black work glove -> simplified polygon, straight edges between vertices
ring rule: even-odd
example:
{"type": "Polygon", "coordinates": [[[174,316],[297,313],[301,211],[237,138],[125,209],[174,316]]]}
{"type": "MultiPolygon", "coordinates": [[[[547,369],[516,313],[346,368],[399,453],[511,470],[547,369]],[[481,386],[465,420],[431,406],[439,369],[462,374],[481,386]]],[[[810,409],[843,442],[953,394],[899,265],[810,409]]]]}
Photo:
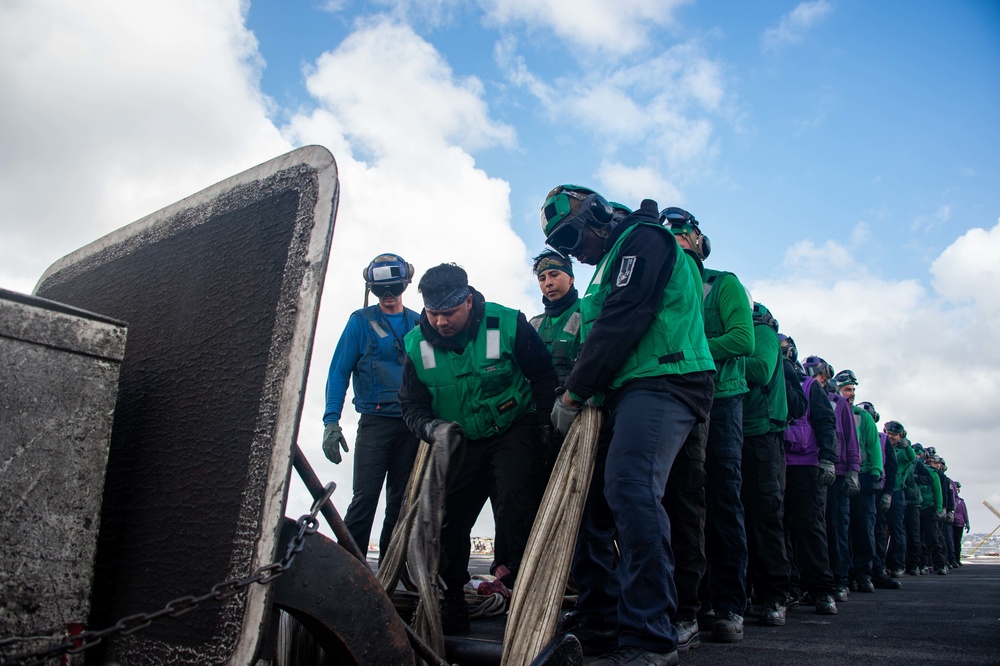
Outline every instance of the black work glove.
{"type": "Polygon", "coordinates": [[[547,424],[539,427],[538,431],[539,447],[541,457],[543,465],[546,470],[551,470],[554,466],[556,460],[560,451],[563,438],[551,425],[547,424]]]}
{"type": "Polygon", "coordinates": [[[438,426],[446,424],[450,422],[442,419],[435,419],[424,424],[421,433],[421,437],[426,443],[433,444],[435,440],[435,431],[438,426]]]}
{"type": "Polygon", "coordinates": [[[844,493],[847,497],[852,497],[857,496],[860,490],[859,475],[857,471],[849,471],[846,478],[844,493]]]}
{"type": "Polygon", "coordinates": [[[820,472],[817,478],[818,486],[825,487],[832,485],[836,479],[835,464],[833,461],[819,461],[818,466],[820,472]]]}

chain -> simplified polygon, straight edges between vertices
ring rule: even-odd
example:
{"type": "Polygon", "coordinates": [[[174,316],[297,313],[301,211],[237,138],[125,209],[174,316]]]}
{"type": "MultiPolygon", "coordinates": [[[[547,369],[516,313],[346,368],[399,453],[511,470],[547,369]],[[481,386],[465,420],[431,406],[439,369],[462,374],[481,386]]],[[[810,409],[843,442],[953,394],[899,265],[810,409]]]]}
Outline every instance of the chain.
{"type": "Polygon", "coordinates": [[[323,495],[317,498],[311,508],[310,513],[302,516],[297,520],[298,532],[289,543],[284,556],[281,560],[260,567],[250,576],[243,578],[234,578],[214,585],[209,592],[200,596],[186,596],[171,600],[160,610],[126,616],[113,625],[98,631],[87,630],[50,647],[15,657],[11,660],[2,662],[1,666],[40,666],[50,659],[67,654],[78,654],[96,646],[105,638],[119,634],[130,635],[148,626],[153,622],[165,616],[176,618],[194,610],[201,604],[210,600],[225,600],[242,593],[246,588],[255,583],[266,585],[289,569],[297,554],[302,551],[306,537],[316,533],[319,527],[317,516],[321,508],[331,497],[335,489],[335,484],[331,482],[325,486],[323,495]]]}

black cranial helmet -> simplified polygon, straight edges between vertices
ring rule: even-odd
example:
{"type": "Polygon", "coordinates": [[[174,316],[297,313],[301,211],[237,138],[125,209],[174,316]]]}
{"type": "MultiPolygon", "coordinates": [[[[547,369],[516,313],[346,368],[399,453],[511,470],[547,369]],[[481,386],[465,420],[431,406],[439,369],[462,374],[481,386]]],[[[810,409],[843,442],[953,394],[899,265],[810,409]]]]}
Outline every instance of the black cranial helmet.
{"type": "Polygon", "coordinates": [[[691,234],[695,252],[704,260],[711,254],[711,243],[708,237],[701,231],[698,220],[689,212],[679,207],[669,207],[661,210],[659,218],[660,223],[670,229],[674,235],[684,235],[691,234]]]}

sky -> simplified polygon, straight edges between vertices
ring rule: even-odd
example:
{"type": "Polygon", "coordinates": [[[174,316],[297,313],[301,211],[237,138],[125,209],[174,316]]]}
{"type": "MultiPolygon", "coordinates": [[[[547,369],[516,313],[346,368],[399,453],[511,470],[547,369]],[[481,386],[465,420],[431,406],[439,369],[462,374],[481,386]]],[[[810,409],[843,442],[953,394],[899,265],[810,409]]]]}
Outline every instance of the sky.
{"type": "MultiPolygon", "coordinates": [[[[379,252],[398,252],[421,273],[440,262],[458,262],[487,298],[535,315],[542,307],[529,262],[543,247],[538,211],[549,189],[567,183],[583,184],[633,208],[644,198],[691,211],[713,243],[707,266],[734,272],[797,341],[801,356],[815,354],[859,376],[858,398],[906,426],[913,441],[936,447],[963,488],[974,531],[988,532],[1000,522],[980,504],[985,499],[1000,507],[1000,189],[1000,4],[979,0],[876,3],[854,0],[750,3],[686,0],[376,0],[246,1],[232,0],[12,0],[0,8],[0,287],[29,293],[48,265],[97,238],[236,173],[303,145],[324,144],[339,163],[341,197],[298,439],[320,477],[339,484],[333,500],[343,514],[350,500],[353,451],[336,467],[321,454],[324,387],[329,360],[350,312],[364,304],[361,271],[379,252]]],[[[307,511],[310,498],[296,479],[289,490],[288,515],[307,511]]],[[[349,410],[341,423],[351,444],[357,420],[349,410]]],[[[403,301],[419,310],[419,294],[412,288],[403,301]]],[[[477,525],[477,534],[492,533],[488,514],[477,525]]],[[[577,271],[581,289],[590,272],[577,271]]]]}

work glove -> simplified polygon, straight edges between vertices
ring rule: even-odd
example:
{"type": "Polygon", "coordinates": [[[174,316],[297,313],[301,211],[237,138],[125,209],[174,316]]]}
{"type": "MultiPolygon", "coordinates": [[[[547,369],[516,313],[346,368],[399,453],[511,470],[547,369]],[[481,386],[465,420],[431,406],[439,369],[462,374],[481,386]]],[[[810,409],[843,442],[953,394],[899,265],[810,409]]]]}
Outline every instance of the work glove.
{"type": "Polygon", "coordinates": [[[946,521],[949,523],[953,523],[954,519],[954,511],[949,511],[946,517],[946,521]]]}
{"type": "Polygon", "coordinates": [[[875,480],[873,485],[873,489],[877,491],[885,489],[885,480],[886,480],[884,475],[879,475],[875,480]]]}
{"type": "Polygon", "coordinates": [[[551,425],[548,424],[538,427],[538,436],[540,455],[543,465],[546,470],[552,469],[561,447],[562,437],[557,434],[551,425]]]}
{"type": "Polygon", "coordinates": [[[435,419],[424,424],[421,433],[421,438],[429,444],[433,444],[435,441],[435,431],[438,426],[448,424],[448,421],[441,419],[435,419]]]}
{"type": "Polygon", "coordinates": [[[944,509],[941,509],[936,512],[936,518],[940,521],[944,521],[946,517],[946,513],[944,509]]]}
{"type": "Polygon", "coordinates": [[[350,451],[343,434],[338,420],[327,424],[324,429],[323,442],[322,446],[324,453],[329,460],[338,465],[342,460],[341,447],[345,453],[350,451]]]}
{"type": "Polygon", "coordinates": [[[565,404],[560,397],[555,402],[552,410],[550,419],[555,430],[559,432],[564,438],[567,435],[572,424],[581,411],[582,407],[575,407],[565,404]]]}
{"type": "Polygon", "coordinates": [[[854,497],[860,492],[859,476],[858,471],[849,471],[846,478],[844,493],[847,497],[854,497]]]}
{"type": "Polygon", "coordinates": [[[967,523],[965,526],[965,531],[967,534],[970,530],[970,525],[967,523]]]}
{"type": "Polygon", "coordinates": [[[817,478],[818,484],[823,487],[829,486],[833,484],[836,478],[835,463],[831,461],[820,461],[818,465],[820,472],[817,478]]]}
{"type": "Polygon", "coordinates": [[[881,513],[885,514],[889,510],[891,506],[892,497],[890,493],[884,493],[880,497],[878,509],[881,513]]]}

